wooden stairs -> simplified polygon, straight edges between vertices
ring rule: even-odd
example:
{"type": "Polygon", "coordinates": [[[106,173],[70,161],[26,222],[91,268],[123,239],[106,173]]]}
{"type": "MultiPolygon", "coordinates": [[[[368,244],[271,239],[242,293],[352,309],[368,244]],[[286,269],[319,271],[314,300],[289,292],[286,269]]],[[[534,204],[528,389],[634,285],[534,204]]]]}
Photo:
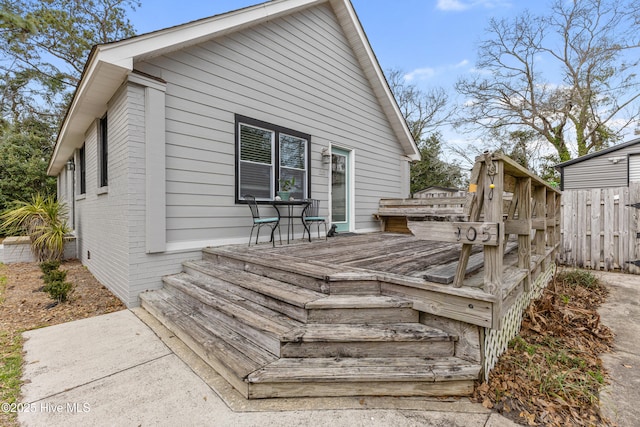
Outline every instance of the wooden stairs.
{"type": "Polygon", "coordinates": [[[380,284],[376,278],[354,273],[352,269],[316,262],[303,261],[280,254],[235,251],[224,248],[206,248],[201,261],[184,263],[184,273],[165,277],[163,289],[141,293],[141,306],[160,321],[247,398],[331,396],[456,396],[472,394],[474,381],[479,377],[480,365],[454,356],[457,337],[420,322],[420,314],[409,301],[400,297],[380,295],[380,284]]]}

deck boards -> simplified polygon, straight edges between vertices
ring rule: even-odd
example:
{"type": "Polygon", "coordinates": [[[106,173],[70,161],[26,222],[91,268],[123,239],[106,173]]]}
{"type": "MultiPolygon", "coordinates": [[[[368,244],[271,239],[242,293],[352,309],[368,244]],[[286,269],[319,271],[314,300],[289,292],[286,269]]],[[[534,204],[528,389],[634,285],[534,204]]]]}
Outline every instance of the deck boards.
{"type": "MultiPolygon", "coordinates": [[[[259,251],[283,256],[287,259],[302,259],[309,263],[325,265],[325,269],[315,266],[321,271],[327,272],[326,266],[333,266],[333,273],[347,274],[349,268],[387,273],[405,276],[423,278],[428,271],[435,277],[434,282],[447,284],[452,282],[462,246],[456,243],[420,240],[410,235],[387,233],[371,233],[360,235],[339,236],[326,241],[316,241],[311,244],[298,243],[290,245],[272,247],[255,247],[246,250],[259,251]]],[[[483,258],[479,255],[478,260],[468,272],[470,274],[478,272],[482,269],[483,258]]],[[[473,245],[472,253],[481,253],[482,245],[473,245]]],[[[244,248],[239,250],[245,252],[244,248]]]]}

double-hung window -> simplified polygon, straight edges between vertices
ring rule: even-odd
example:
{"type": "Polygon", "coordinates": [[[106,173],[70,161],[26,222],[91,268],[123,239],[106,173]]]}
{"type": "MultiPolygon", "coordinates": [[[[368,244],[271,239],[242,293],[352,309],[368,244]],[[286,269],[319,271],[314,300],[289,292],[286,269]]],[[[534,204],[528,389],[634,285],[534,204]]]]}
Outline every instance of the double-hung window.
{"type": "Polygon", "coordinates": [[[309,157],[310,145],[310,136],[293,130],[237,115],[236,120],[236,200],[241,201],[245,195],[253,195],[259,200],[272,200],[282,188],[283,181],[287,180],[294,183],[289,194],[296,199],[302,199],[310,197],[310,161],[309,157]]]}
{"type": "Polygon", "coordinates": [[[104,187],[108,186],[108,122],[107,115],[99,120],[98,152],[98,187],[104,187]]]}
{"type": "Polygon", "coordinates": [[[79,194],[84,195],[86,192],[86,157],[85,144],[78,150],[78,165],[77,170],[78,176],[79,194]]]}

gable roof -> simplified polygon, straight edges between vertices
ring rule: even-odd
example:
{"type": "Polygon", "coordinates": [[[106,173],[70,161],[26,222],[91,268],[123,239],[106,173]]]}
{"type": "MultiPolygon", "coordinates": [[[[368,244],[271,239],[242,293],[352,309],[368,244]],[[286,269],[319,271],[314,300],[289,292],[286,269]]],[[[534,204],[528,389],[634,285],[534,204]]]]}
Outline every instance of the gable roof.
{"type": "Polygon", "coordinates": [[[82,146],[86,130],[95,119],[105,114],[107,103],[127,76],[132,73],[135,62],[184,48],[283,16],[291,14],[324,3],[330,4],[387,118],[407,157],[412,160],[420,160],[420,154],[359,21],[350,0],[273,0],[264,3],[111,43],[93,46],[70,106],[60,128],[47,173],[51,175],[57,175],[77,148],[82,146]]]}
{"type": "Polygon", "coordinates": [[[456,192],[461,191],[460,189],[456,188],[437,186],[430,186],[416,192],[413,194],[418,194],[430,191],[431,190],[440,190],[450,192],[456,192]]]}
{"type": "Polygon", "coordinates": [[[579,163],[590,159],[614,152],[628,147],[636,144],[640,143],[640,138],[636,138],[636,139],[613,146],[596,152],[581,156],[577,158],[560,163],[554,166],[554,168],[561,171],[564,167],[579,163]]]}

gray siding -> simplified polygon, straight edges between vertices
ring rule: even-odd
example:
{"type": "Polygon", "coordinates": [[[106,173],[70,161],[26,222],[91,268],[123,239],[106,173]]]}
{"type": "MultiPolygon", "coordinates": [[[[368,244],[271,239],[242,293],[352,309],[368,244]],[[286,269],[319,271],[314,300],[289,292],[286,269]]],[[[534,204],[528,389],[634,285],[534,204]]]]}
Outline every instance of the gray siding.
{"type": "Polygon", "coordinates": [[[565,167],[564,170],[564,190],[575,189],[608,188],[628,186],[628,170],[629,162],[628,155],[633,154],[640,153],[640,144],[635,144],[615,151],[591,158],[565,167]],[[609,159],[617,158],[618,162],[614,163],[609,159]]]}
{"type": "Polygon", "coordinates": [[[129,306],[137,305],[140,291],[161,287],[161,276],[181,271],[181,261],[201,258],[201,247],[207,245],[247,242],[251,221],[248,208],[235,202],[235,114],[240,114],[312,135],[311,168],[312,196],[322,201],[323,215],[328,215],[329,165],[322,165],[321,150],[332,145],[352,150],[355,160],[354,181],[357,230],[378,230],[372,217],[381,198],[407,197],[408,193],[408,165],[399,144],[330,8],[322,6],[192,47],[136,64],[136,69],[166,80],[165,102],[166,182],[148,183],[145,137],[150,123],[145,121],[145,88],[133,80],[122,87],[109,103],[109,188],[104,195],[97,187],[97,126],[93,124],[86,134],[87,193],[76,198],[78,249],[79,257],[95,276],[129,306]],[[148,210],[147,189],[149,185],[163,185],[166,192],[166,253],[147,254],[146,226],[148,210]]]}
{"type": "Polygon", "coordinates": [[[403,197],[402,151],[331,9],[322,6],[149,61],[135,67],[167,81],[166,113],[167,119],[167,240],[171,243],[190,241],[244,241],[248,235],[250,219],[246,205],[234,205],[235,177],[234,114],[241,114],[312,135],[311,159],[312,196],[322,200],[322,206],[328,215],[329,168],[321,163],[321,149],[332,144],[354,150],[356,162],[355,179],[356,229],[377,229],[372,219],[380,197],[403,197]]]}

